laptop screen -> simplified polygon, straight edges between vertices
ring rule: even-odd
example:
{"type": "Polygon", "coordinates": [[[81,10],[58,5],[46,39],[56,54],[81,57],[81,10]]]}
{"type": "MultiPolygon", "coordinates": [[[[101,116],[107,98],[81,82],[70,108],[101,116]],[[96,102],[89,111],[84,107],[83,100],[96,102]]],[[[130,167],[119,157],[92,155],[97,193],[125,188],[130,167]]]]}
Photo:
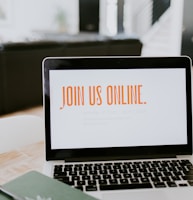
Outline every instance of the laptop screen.
{"type": "MultiPolygon", "coordinates": [[[[48,88],[49,92],[49,109],[50,113],[49,120],[49,147],[50,151],[56,152],[62,150],[68,152],[79,152],[88,149],[92,150],[96,153],[98,149],[102,150],[111,149],[122,149],[137,148],[146,148],[166,147],[189,146],[189,141],[188,130],[190,130],[188,123],[190,114],[188,109],[187,90],[190,85],[187,85],[187,71],[191,69],[187,68],[187,63],[182,66],[171,66],[171,60],[165,58],[163,63],[160,67],[157,59],[157,65],[148,64],[149,59],[154,63],[157,58],[137,58],[141,62],[136,66],[132,64],[134,58],[122,58],[122,60],[132,60],[132,62],[127,64],[123,61],[117,65],[116,62],[111,62],[112,68],[104,62],[110,58],[102,58],[103,62],[95,64],[97,58],[84,58],[84,63],[79,64],[77,59],[81,60],[81,58],[73,59],[73,66],[71,63],[71,58],[60,59],[60,67],[54,62],[46,73],[49,80],[48,88]],[[86,60],[90,60],[88,66],[86,60]],[[94,64],[91,65],[91,59],[94,64]]],[[[113,58],[117,60],[121,58],[113,58]]]]}

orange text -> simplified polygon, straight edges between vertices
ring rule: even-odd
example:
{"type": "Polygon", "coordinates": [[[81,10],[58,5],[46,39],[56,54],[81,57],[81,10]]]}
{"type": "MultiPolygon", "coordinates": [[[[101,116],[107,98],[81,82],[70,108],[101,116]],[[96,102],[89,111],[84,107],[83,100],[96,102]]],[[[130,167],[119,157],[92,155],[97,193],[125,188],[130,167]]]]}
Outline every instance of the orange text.
{"type": "Polygon", "coordinates": [[[85,103],[84,98],[84,87],[82,86],[66,86],[68,87],[63,86],[62,89],[62,100],[61,104],[60,109],[62,109],[66,106],[82,106],[80,105],[84,106],[85,103]]]}
{"type": "Polygon", "coordinates": [[[143,86],[143,85],[139,84],[141,85],[126,85],[128,86],[118,85],[113,86],[111,85],[107,86],[106,91],[106,96],[107,104],[110,105],[118,105],[135,104],[146,104],[146,102],[143,102],[141,99],[141,90],[143,86]]]}

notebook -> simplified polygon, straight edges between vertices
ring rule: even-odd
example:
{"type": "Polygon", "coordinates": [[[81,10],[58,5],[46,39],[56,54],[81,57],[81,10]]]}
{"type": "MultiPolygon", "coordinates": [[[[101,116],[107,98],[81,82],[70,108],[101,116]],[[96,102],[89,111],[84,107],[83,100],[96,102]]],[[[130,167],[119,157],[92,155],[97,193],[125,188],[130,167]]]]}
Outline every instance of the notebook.
{"type": "Polygon", "coordinates": [[[192,137],[191,78],[191,60],[187,56],[180,57],[48,57],[43,60],[43,82],[46,138],[46,159],[44,172],[48,175],[83,191],[99,199],[159,199],[182,199],[185,194],[187,199],[193,197],[192,137]]]}
{"type": "Polygon", "coordinates": [[[96,198],[94,198],[84,193],[83,193],[79,190],[74,189],[67,185],[46,176],[36,171],[30,171],[8,182],[2,186],[0,186],[0,199],[3,200],[57,200],[90,200],[96,200],[96,198]]]}

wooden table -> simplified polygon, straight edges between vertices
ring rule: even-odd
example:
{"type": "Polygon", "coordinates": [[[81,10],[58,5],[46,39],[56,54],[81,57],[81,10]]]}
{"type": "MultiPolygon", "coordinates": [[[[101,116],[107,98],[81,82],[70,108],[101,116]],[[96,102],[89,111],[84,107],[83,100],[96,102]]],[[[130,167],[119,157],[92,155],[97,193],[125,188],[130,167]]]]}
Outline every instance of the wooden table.
{"type": "Polygon", "coordinates": [[[43,168],[43,164],[45,160],[44,145],[44,141],[34,144],[9,152],[1,154],[0,155],[0,185],[5,183],[15,178],[24,173],[29,171],[34,170],[41,172],[42,172],[43,168]]]}

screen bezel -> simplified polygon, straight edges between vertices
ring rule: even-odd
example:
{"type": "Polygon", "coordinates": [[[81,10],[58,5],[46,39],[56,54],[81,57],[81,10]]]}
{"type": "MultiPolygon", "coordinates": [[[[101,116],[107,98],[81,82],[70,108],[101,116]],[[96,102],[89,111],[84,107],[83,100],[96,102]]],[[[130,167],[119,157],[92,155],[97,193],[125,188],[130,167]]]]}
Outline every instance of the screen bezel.
{"type": "Polygon", "coordinates": [[[191,62],[190,58],[185,56],[177,57],[123,57],[72,57],[74,58],[66,57],[49,57],[44,59],[43,64],[43,77],[44,105],[45,127],[46,156],[46,160],[67,160],[71,161],[94,160],[129,159],[137,159],[159,157],[169,157],[177,155],[192,155],[192,130],[191,87],[191,62]],[[130,147],[93,148],[77,149],[57,149],[55,150],[51,149],[50,124],[50,98],[49,77],[49,70],[59,70],[63,69],[68,70],[79,70],[84,69],[88,70],[101,69],[129,69],[133,69],[158,68],[181,68],[185,69],[186,73],[186,90],[187,96],[186,100],[187,118],[187,137],[188,143],[185,145],[174,145],[152,146],[130,147]]]}

